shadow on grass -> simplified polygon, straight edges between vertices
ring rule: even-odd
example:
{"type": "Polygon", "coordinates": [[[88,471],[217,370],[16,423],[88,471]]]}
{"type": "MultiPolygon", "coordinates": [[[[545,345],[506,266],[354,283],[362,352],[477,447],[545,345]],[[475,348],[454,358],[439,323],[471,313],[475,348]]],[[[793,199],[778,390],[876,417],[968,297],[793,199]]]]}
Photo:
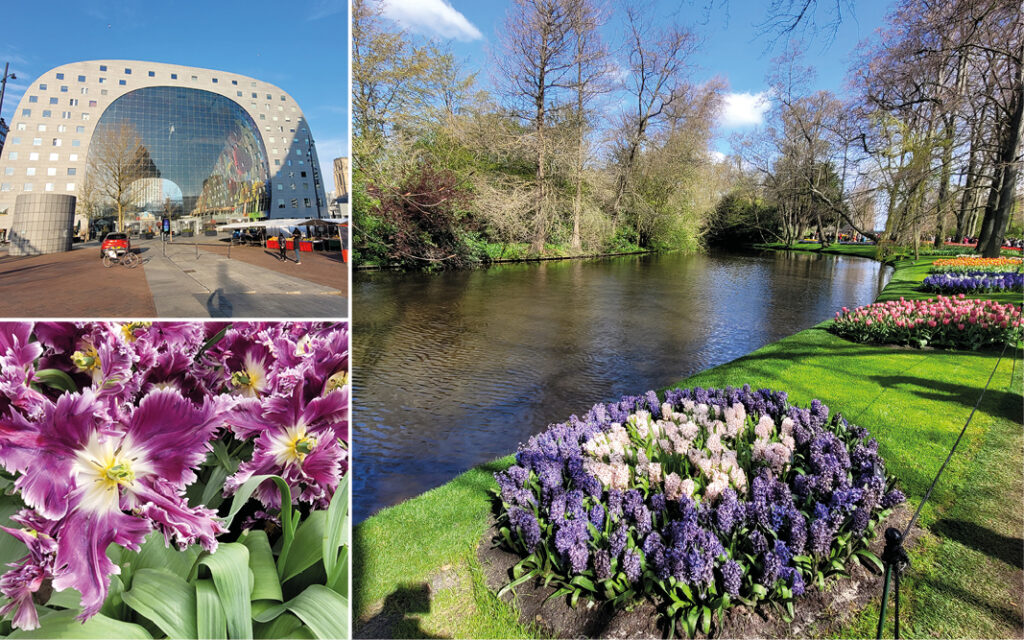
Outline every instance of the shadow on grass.
{"type": "Polygon", "coordinates": [[[434,638],[443,637],[431,635],[421,628],[419,618],[409,616],[417,614],[428,614],[431,608],[429,587],[425,582],[400,587],[387,596],[380,612],[358,626],[353,637],[360,638],[434,638]]]}
{"type": "MultiPolygon", "coordinates": [[[[895,376],[876,376],[868,376],[885,389],[912,386],[920,388],[909,392],[921,398],[943,403],[957,402],[968,410],[964,415],[965,419],[978,400],[984,385],[980,380],[977,386],[961,385],[928,378],[901,375],[895,376]]],[[[985,397],[980,408],[992,416],[1019,423],[1022,417],[1019,394],[990,387],[985,393],[985,397]]]]}
{"type": "Polygon", "coordinates": [[[1009,565],[1018,569],[1024,569],[1024,539],[1005,536],[972,522],[958,520],[940,519],[931,528],[932,532],[943,537],[956,541],[965,546],[1002,561],[1009,565]]]}
{"type": "MultiPolygon", "coordinates": [[[[464,516],[452,511],[458,506],[487,504],[487,511],[493,511],[493,497],[489,491],[497,487],[492,474],[506,469],[511,464],[510,455],[473,468],[446,484],[394,506],[386,508],[353,527],[352,573],[353,579],[353,610],[355,637],[428,637],[418,628],[419,620],[406,618],[410,614],[430,613],[430,594],[426,583],[411,585],[406,581],[408,564],[404,559],[410,556],[438,556],[438,565],[457,548],[476,543],[479,534],[469,530],[459,531],[459,525],[483,526],[483,519],[474,518],[469,523],[464,516]],[[386,557],[374,557],[373,552],[381,529],[392,531],[405,538],[405,542],[385,550],[386,557]],[[449,534],[455,539],[442,546],[431,532],[440,522],[450,524],[449,534]],[[371,595],[375,591],[386,593],[380,612],[364,622],[360,622],[363,613],[375,609],[380,597],[371,595]],[[466,540],[458,540],[460,532],[466,540]]],[[[357,493],[352,499],[360,499],[357,493]]]]}
{"type": "Polygon", "coordinates": [[[1015,630],[1017,637],[1024,628],[1024,617],[1019,609],[1013,609],[1003,606],[999,603],[980,598],[973,592],[954,586],[955,582],[940,574],[934,579],[928,579],[921,581],[938,592],[946,595],[950,604],[957,603],[958,607],[966,606],[981,611],[987,612],[993,621],[998,620],[1010,628],[1015,630]]]}

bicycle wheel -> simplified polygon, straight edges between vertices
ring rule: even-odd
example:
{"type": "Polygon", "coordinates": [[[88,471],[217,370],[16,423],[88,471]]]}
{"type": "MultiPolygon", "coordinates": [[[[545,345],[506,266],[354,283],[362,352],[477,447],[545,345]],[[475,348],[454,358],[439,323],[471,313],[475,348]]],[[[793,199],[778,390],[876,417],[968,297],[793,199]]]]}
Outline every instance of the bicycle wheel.
{"type": "Polygon", "coordinates": [[[102,257],[102,262],[104,267],[109,268],[113,266],[116,262],[116,260],[112,259],[109,255],[105,254],[102,257]]]}
{"type": "Polygon", "coordinates": [[[122,259],[122,264],[129,269],[137,267],[141,263],[141,259],[136,253],[129,252],[124,255],[122,259]]]}

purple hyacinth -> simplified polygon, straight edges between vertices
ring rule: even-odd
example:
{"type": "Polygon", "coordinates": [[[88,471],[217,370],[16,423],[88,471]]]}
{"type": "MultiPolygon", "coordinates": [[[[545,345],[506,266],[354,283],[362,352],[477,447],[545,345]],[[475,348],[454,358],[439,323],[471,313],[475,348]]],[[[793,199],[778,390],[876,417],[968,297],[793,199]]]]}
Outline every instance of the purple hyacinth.
{"type": "Polygon", "coordinates": [[[623,558],[623,569],[630,583],[635,583],[639,578],[641,574],[641,561],[640,557],[637,553],[630,549],[625,551],[623,558]]]}
{"type": "Polygon", "coordinates": [[[540,527],[536,518],[532,512],[514,506],[509,512],[509,517],[510,523],[513,529],[518,529],[524,545],[529,553],[535,551],[540,541],[541,535],[540,527]]]}
{"type": "Polygon", "coordinates": [[[605,511],[603,506],[599,503],[592,507],[589,513],[589,521],[599,530],[603,529],[605,517],[605,511]]]}
{"type": "Polygon", "coordinates": [[[810,539],[809,543],[810,549],[814,554],[821,555],[826,553],[830,548],[833,538],[833,533],[826,519],[815,519],[810,526],[810,539]]]}
{"type": "Polygon", "coordinates": [[[723,585],[726,592],[733,596],[739,595],[742,577],[742,567],[735,561],[730,559],[723,564],[720,569],[723,577],[723,585]]]}
{"type": "Polygon", "coordinates": [[[730,534],[741,516],[740,510],[741,506],[738,501],[736,493],[733,489],[729,488],[722,492],[715,510],[715,524],[721,533],[726,535],[730,534]]]}
{"type": "Polygon", "coordinates": [[[600,550],[595,552],[593,557],[594,569],[596,577],[601,580],[608,580],[611,576],[611,557],[608,551],[604,550],[600,550]]]}
{"type": "Polygon", "coordinates": [[[762,566],[762,573],[761,582],[764,586],[771,587],[779,577],[782,570],[782,564],[780,558],[775,554],[771,552],[767,552],[761,556],[762,566]]]}
{"type": "Polygon", "coordinates": [[[880,507],[883,509],[888,509],[903,503],[907,499],[903,492],[897,489],[893,489],[885,494],[880,501],[880,507]]]}
{"type": "Polygon", "coordinates": [[[765,553],[768,549],[768,545],[766,537],[758,530],[754,530],[749,535],[749,539],[754,553],[759,555],[765,553]]]}
{"type": "Polygon", "coordinates": [[[563,522],[558,526],[555,536],[555,547],[562,555],[563,559],[568,560],[571,571],[576,574],[580,573],[586,569],[589,553],[588,544],[590,537],[585,520],[568,520],[563,522]]]}
{"type": "Polygon", "coordinates": [[[609,549],[613,558],[618,558],[625,548],[627,541],[629,527],[625,522],[621,522],[613,531],[609,539],[609,549]]]}

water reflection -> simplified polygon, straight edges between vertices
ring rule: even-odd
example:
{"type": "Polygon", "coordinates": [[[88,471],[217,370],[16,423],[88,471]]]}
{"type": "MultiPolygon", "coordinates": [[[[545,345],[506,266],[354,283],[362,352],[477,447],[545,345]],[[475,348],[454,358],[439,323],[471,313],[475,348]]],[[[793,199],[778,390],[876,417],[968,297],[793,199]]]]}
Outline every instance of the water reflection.
{"type": "Polygon", "coordinates": [[[550,423],[587,410],[595,402],[665,386],[688,375],[735,358],[830,317],[838,308],[872,302],[891,271],[867,259],[801,254],[715,254],[691,256],[675,254],[625,257],[607,260],[552,262],[437,274],[360,273],[354,281],[354,394],[355,516],[358,522],[379,509],[438,486],[469,467],[514,451],[518,444],[550,423]]]}

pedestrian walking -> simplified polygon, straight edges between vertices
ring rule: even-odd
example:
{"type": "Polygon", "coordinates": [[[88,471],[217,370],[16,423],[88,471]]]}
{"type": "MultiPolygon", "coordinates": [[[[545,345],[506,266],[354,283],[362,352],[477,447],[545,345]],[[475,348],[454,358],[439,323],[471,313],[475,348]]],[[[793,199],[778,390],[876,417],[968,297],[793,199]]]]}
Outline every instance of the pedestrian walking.
{"type": "Polygon", "coordinates": [[[295,227],[292,233],[293,243],[294,243],[295,259],[296,264],[301,264],[300,251],[300,243],[302,235],[298,227],[295,227]]]}
{"type": "Polygon", "coordinates": [[[287,256],[286,252],[287,248],[286,243],[286,236],[283,228],[279,230],[278,238],[279,250],[279,257],[282,262],[287,261],[287,256]]]}

